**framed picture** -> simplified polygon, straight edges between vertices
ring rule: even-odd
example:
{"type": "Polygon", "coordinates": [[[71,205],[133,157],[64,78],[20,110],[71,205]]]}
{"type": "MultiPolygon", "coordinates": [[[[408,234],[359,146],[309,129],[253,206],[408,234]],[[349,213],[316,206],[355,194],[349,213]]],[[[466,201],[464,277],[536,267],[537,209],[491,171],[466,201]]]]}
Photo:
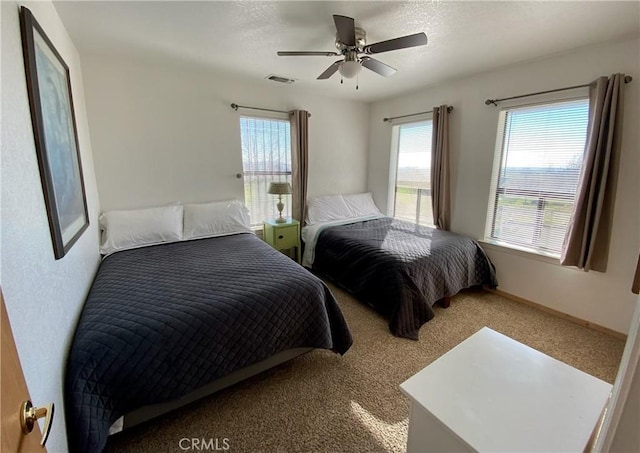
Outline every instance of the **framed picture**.
{"type": "Polygon", "coordinates": [[[29,99],[36,150],[55,258],[59,259],[63,257],[88,227],[89,223],[84,186],[68,67],[29,10],[23,6],[20,13],[23,50],[29,99]]]}

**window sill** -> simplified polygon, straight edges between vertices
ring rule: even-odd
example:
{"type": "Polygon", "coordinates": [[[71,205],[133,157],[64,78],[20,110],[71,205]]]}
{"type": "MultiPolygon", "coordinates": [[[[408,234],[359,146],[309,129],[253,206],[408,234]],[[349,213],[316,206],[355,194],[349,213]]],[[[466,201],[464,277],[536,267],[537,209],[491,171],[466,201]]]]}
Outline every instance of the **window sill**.
{"type": "Polygon", "coordinates": [[[517,246],[503,242],[487,239],[478,241],[485,249],[509,254],[535,260],[554,265],[561,266],[558,256],[537,251],[529,248],[517,246]]]}

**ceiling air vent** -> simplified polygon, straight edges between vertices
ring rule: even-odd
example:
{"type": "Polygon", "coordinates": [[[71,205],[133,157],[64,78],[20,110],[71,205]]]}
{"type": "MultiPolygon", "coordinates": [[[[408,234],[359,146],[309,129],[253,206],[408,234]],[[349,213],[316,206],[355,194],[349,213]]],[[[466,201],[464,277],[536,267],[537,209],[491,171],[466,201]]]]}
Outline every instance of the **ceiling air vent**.
{"type": "Polygon", "coordinates": [[[295,79],[292,79],[285,77],[271,74],[266,77],[266,79],[281,83],[291,84],[291,83],[295,82],[295,79]]]}

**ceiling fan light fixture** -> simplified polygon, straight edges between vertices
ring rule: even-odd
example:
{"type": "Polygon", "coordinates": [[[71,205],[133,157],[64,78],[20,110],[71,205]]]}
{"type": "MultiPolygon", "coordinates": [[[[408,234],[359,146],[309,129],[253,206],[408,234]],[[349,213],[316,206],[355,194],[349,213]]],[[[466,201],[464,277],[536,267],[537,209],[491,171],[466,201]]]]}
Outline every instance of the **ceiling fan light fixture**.
{"type": "Polygon", "coordinates": [[[348,79],[356,77],[362,69],[360,62],[356,61],[343,61],[339,68],[340,73],[343,77],[348,79]]]}

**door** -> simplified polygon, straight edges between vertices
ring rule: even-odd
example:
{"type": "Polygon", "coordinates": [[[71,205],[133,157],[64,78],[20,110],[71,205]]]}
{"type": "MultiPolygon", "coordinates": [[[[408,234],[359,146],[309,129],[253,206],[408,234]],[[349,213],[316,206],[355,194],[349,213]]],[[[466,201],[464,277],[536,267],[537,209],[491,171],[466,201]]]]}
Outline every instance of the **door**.
{"type": "Polygon", "coordinates": [[[30,400],[28,391],[14,341],[2,293],[0,288],[0,299],[2,303],[1,320],[1,388],[1,452],[32,453],[41,453],[46,452],[45,447],[40,445],[41,433],[37,421],[34,425],[33,430],[30,434],[24,434],[21,427],[20,414],[22,402],[30,400]]]}

